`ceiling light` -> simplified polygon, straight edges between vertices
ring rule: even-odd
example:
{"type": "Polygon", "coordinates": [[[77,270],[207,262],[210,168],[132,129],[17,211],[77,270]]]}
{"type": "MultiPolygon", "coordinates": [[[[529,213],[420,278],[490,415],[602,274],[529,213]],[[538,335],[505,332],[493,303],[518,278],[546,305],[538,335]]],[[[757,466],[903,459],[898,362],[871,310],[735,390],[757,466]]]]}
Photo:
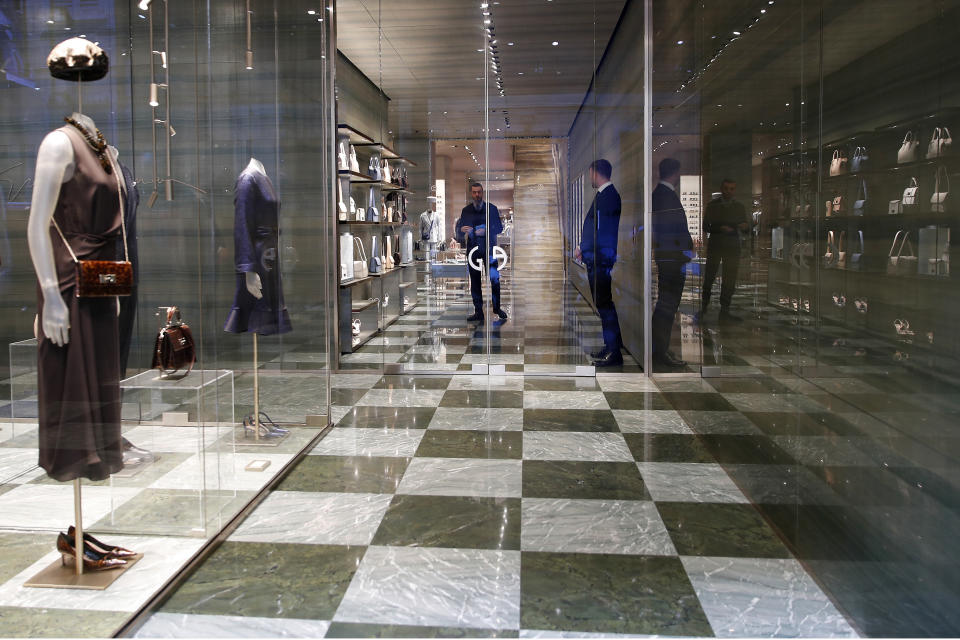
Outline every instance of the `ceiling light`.
{"type": "Polygon", "coordinates": [[[46,20],[47,24],[54,24],[54,20],[46,20]]]}
{"type": "Polygon", "coordinates": [[[738,36],[742,35],[741,34],[741,32],[739,31],[733,31],[733,35],[738,36]]]}
{"type": "Polygon", "coordinates": [[[316,11],[314,10],[308,10],[307,13],[309,15],[316,15],[316,11]]]}
{"type": "Polygon", "coordinates": [[[515,43],[513,42],[508,42],[508,46],[514,46],[515,43]]]}
{"type": "Polygon", "coordinates": [[[151,4],[153,0],[141,0],[138,5],[137,5],[140,10],[142,10],[146,11],[149,7],[151,4]]]}
{"type": "Polygon", "coordinates": [[[683,40],[678,40],[677,43],[677,45],[681,45],[685,43],[684,42],[683,40]]]}
{"type": "Polygon", "coordinates": [[[558,41],[554,41],[550,44],[552,44],[552,46],[558,46],[559,44],[559,42],[558,41]]]}
{"type": "Polygon", "coordinates": [[[490,25],[491,24],[491,20],[488,18],[484,20],[484,24],[486,25],[490,25]]]}

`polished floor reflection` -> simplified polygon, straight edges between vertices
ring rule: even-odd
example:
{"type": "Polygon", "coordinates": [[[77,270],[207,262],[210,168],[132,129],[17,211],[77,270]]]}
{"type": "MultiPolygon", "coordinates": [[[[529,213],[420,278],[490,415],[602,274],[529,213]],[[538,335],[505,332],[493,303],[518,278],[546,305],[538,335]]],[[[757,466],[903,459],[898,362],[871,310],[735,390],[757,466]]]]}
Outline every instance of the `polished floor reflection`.
{"type": "Polygon", "coordinates": [[[420,377],[342,374],[333,383],[343,393],[336,411],[337,425],[139,631],[140,637],[297,635],[314,637],[435,636],[550,636],[595,633],[736,637],[856,636],[853,628],[722,467],[729,462],[764,470],[795,459],[725,399],[728,395],[699,380],[654,382],[634,375],[570,378],[458,376],[420,377]]]}

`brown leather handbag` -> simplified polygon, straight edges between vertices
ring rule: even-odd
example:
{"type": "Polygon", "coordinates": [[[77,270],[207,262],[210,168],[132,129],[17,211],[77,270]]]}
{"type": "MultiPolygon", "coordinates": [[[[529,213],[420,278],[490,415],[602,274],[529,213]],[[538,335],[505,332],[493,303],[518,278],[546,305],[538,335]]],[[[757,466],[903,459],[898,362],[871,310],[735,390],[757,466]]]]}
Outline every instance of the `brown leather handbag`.
{"type": "Polygon", "coordinates": [[[170,376],[184,369],[182,377],[188,375],[194,366],[196,359],[195,344],[189,326],[182,322],[179,309],[175,307],[169,307],[167,311],[167,325],[160,330],[156,340],[153,359],[152,368],[160,369],[165,375],[170,376]]]}
{"type": "Polygon", "coordinates": [[[67,240],[54,218],[52,222],[76,265],[76,297],[81,298],[119,296],[128,296],[132,294],[133,284],[133,269],[129,256],[124,218],[125,214],[123,192],[120,182],[120,171],[111,159],[113,166],[113,173],[116,177],[120,204],[121,226],[125,255],[123,261],[92,260],[79,260],[67,240]]]}

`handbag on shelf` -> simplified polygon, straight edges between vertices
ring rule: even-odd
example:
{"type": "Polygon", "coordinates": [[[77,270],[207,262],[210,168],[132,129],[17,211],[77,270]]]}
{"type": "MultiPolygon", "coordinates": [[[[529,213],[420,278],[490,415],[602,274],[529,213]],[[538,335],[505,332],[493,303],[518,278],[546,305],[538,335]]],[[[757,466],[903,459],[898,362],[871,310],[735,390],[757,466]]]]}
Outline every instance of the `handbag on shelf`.
{"type": "Polygon", "coordinates": [[[343,198],[342,181],[337,179],[338,187],[338,221],[347,221],[347,206],[343,198]]]}
{"type": "Polygon", "coordinates": [[[901,201],[899,199],[889,201],[888,208],[888,215],[895,215],[903,213],[903,209],[901,201]]]}
{"type": "Polygon", "coordinates": [[[355,215],[356,215],[357,211],[356,203],[355,202],[354,198],[350,195],[349,202],[349,213],[355,215]]]}
{"type": "Polygon", "coordinates": [[[369,274],[378,274],[382,272],[383,268],[383,262],[379,251],[379,247],[377,235],[372,236],[371,249],[371,254],[369,260],[369,274]]]}
{"type": "Polygon", "coordinates": [[[948,201],[950,194],[949,176],[945,167],[942,165],[938,167],[935,176],[935,182],[934,193],[930,196],[931,212],[944,213],[948,205],[948,201]]]}
{"type": "Polygon", "coordinates": [[[833,153],[829,169],[829,175],[833,177],[842,175],[847,172],[847,163],[848,159],[845,157],[840,149],[835,149],[833,153]]]}
{"type": "Polygon", "coordinates": [[[379,157],[375,154],[371,156],[371,157],[368,163],[368,176],[375,180],[380,181],[382,175],[379,157]]]}
{"type": "Polygon", "coordinates": [[[858,229],[859,247],[859,251],[850,255],[850,259],[849,268],[852,270],[861,270],[863,266],[863,256],[865,252],[863,231],[858,229]]]}
{"type": "Polygon", "coordinates": [[[365,249],[362,240],[358,237],[354,237],[354,243],[358,250],[354,255],[353,270],[355,279],[362,279],[368,277],[369,273],[368,261],[366,255],[365,249]]]}
{"type": "Polygon", "coordinates": [[[901,201],[901,205],[902,209],[906,209],[908,207],[912,207],[917,205],[917,196],[919,187],[917,178],[911,176],[909,186],[904,189],[901,201]]]}
{"type": "Polygon", "coordinates": [[[834,196],[832,209],[834,215],[842,214],[844,211],[844,196],[840,195],[834,196]]]}
{"type": "Polygon", "coordinates": [[[833,200],[829,199],[825,201],[825,217],[831,217],[833,212],[833,200]]]}
{"type": "Polygon", "coordinates": [[[837,257],[835,242],[835,231],[829,230],[827,236],[827,242],[826,251],[823,257],[823,266],[830,269],[836,265],[837,257]]]}
{"type": "Polygon", "coordinates": [[[350,145],[349,166],[350,171],[355,173],[359,173],[360,169],[355,147],[352,145],[350,145]]]}
{"type": "Polygon", "coordinates": [[[392,183],[392,171],[387,159],[383,159],[383,167],[382,180],[388,183],[392,183]]]}
{"type": "Polygon", "coordinates": [[[907,275],[917,273],[917,268],[918,258],[914,255],[912,243],[910,241],[908,232],[904,230],[899,230],[896,234],[888,256],[887,273],[891,275],[907,275]],[[904,253],[905,249],[910,252],[905,255],[904,253]]]}
{"type": "Polygon", "coordinates": [[[340,251],[341,281],[348,281],[354,279],[354,237],[350,232],[340,233],[340,251]]]}
{"type": "Polygon", "coordinates": [[[866,210],[867,194],[866,182],[862,177],[859,182],[857,193],[852,212],[853,216],[863,216],[866,210]]]}
{"type": "Polygon", "coordinates": [[[347,151],[347,142],[345,139],[341,139],[338,144],[338,171],[350,171],[350,164],[349,155],[347,151]]]}
{"type": "Polygon", "coordinates": [[[845,269],[847,265],[846,236],[846,231],[842,230],[837,238],[835,267],[839,269],[845,269]]]}
{"type": "Polygon", "coordinates": [[[120,182],[120,170],[111,158],[112,173],[116,179],[120,210],[121,228],[124,250],[124,261],[108,260],[79,260],[54,217],[51,222],[68,251],[75,265],[76,282],[75,287],[75,296],[79,298],[93,298],[131,295],[133,287],[133,269],[130,261],[125,224],[125,213],[124,192],[120,182]]]}
{"type": "Polygon", "coordinates": [[[179,308],[174,306],[167,308],[166,324],[160,331],[156,340],[151,368],[158,369],[167,377],[171,376],[181,370],[185,368],[182,378],[189,374],[196,361],[196,355],[195,344],[189,326],[182,322],[179,308]]]}
{"type": "Polygon", "coordinates": [[[919,141],[914,131],[910,130],[906,134],[898,153],[897,158],[897,163],[900,164],[916,161],[918,157],[919,141]]]}
{"type": "Polygon", "coordinates": [[[393,257],[392,244],[392,236],[387,235],[385,239],[385,249],[384,260],[385,268],[389,270],[393,269],[396,265],[393,257]]]}
{"type": "Polygon", "coordinates": [[[869,156],[867,150],[867,146],[856,146],[851,160],[849,169],[850,173],[857,173],[866,169],[869,160],[869,156]]]}
{"type": "Polygon", "coordinates": [[[367,211],[366,220],[373,222],[379,222],[380,218],[379,209],[376,203],[376,198],[373,186],[372,185],[369,189],[367,211]]]}
{"type": "Polygon", "coordinates": [[[935,128],[928,146],[926,156],[927,159],[933,159],[941,157],[948,154],[952,146],[952,139],[948,127],[935,127],[935,128]]]}

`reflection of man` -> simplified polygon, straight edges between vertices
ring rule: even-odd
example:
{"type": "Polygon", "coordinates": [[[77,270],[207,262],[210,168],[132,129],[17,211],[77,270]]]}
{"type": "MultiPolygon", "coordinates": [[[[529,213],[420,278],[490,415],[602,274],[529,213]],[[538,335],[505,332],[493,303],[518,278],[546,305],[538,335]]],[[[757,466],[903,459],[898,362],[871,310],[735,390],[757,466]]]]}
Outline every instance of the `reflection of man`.
{"type": "Polygon", "coordinates": [[[501,320],[507,320],[507,315],[501,308],[501,299],[500,278],[496,260],[487,258],[487,248],[488,240],[491,251],[497,243],[497,235],[503,231],[503,226],[499,211],[495,205],[486,203],[483,198],[484,191],[481,183],[472,183],[471,188],[472,203],[464,207],[458,220],[455,225],[457,241],[465,245],[468,259],[468,269],[471,285],[471,291],[475,312],[467,320],[471,322],[482,322],[484,318],[484,305],[482,291],[482,274],[474,265],[489,264],[489,271],[492,295],[493,311],[501,320]],[[487,210],[489,205],[489,228],[487,224],[487,210]],[[476,249],[471,257],[471,250],[476,249]]]}
{"type": "Polygon", "coordinates": [[[621,197],[610,180],[612,172],[611,163],[603,158],[592,162],[589,171],[592,187],[597,190],[593,203],[584,219],[580,245],[575,252],[575,257],[583,261],[587,269],[592,294],[602,325],[604,349],[591,355],[595,358],[594,366],[601,367],[622,365],[623,361],[621,351],[622,343],[618,317],[612,295],[612,270],[617,258],[618,231],[621,212],[621,197]]]}
{"type": "Polygon", "coordinates": [[[707,246],[706,263],[702,294],[701,318],[706,315],[715,279],[722,262],[722,281],[720,295],[720,321],[739,321],[742,319],[730,313],[730,306],[735,289],[740,257],[740,232],[746,232],[750,227],[745,207],[735,199],[736,182],[731,179],[724,179],[721,184],[721,197],[708,202],[704,218],[704,229],[709,235],[707,246]]]}
{"type": "Polygon", "coordinates": [[[684,252],[692,249],[693,243],[688,229],[686,216],[677,191],[680,179],[680,162],[671,158],[660,161],[659,169],[660,181],[652,194],[652,225],[654,258],[658,271],[658,296],[652,319],[653,360],[655,364],[670,367],[682,367],[686,363],[675,357],[669,350],[672,329],[680,303],[685,280],[685,268],[690,259],[684,252]]]}

